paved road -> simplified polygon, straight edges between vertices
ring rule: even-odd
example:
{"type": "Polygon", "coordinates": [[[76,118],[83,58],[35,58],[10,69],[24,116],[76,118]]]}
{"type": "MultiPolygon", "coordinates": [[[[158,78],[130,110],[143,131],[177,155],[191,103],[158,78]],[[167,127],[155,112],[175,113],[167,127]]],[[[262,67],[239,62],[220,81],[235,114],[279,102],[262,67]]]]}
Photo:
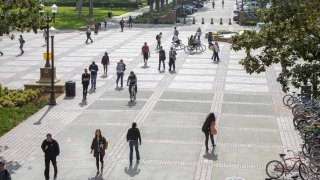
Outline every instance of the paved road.
{"type": "MultiPolygon", "coordinates": [[[[59,179],[68,180],[91,179],[109,179],[113,180],[132,179],[147,180],[206,179],[222,180],[230,176],[239,176],[251,180],[262,179],[266,176],[264,170],[267,161],[274,159],[286,149],[299,149],[299,139],[292,126],[290,112],[281,105],[282,92],[275,79],[280,70],[279,66],[270,67],[265,74],[248,75],[238,63],[245,53],[231,51],[229,44],[221,43],[221,63],[212,63],[210,51],[199,54],[188,54],[178,50],[176,73],[162,72],[157,71],[158,62],[155,39],[155,35],[161,31],[163,35],[163,46],[168,53],[172,37],[173,25],[145,28],[125,29],[124,33],[116,29],[101,32],[93,37],[94,44],[84,44],[85,34],[81,32],[60,33],[56,35],[55,40],[57,75],[62,80],[74,80],[77,84],[77,96],[72,99],[62,96],[57,101],[58,105],[54,107],[46,107],[0,138],[0,159],[6,161],[14,179],[22,180],[29,179],[35,180],[43,179],[44,162],[40,144],[49,131],[60,144],[62,152],[58,158],[59,179]],[[90,91],[87,103],[82,103],[80,77],[81,72],[94,60],[98,63],[106,50],[112,58],[108,77],[103,77],[100,69],[98,73],[97,91],[90,91]],[[127,65],[126,77],[131,69],[137,73],[139,90],[136,105],[128,102],[128,89],[118,90],[115,85],[115,64],[122,58],[127,65]],[[105,168],[102,174],[96,178],[95,160],[90,153],[90,144],[96,128],[101,128],[103,134],[110,143],[105,160],[105,168]],[[141,163],[130,168],[128,160],[128,145],[125,139],[126,132],[133,121],[138,123],[142,134],[141,163]],[[217,147],[206,154],[203,142],[204,137],[201,131],[201,126],[208,112],[216,112],[218,123],[217,147]],[[140,68],[143,64],[140,49],[144,42],[148,42],[152,50],[149,68],[140,68]]],[[[40,54],[45,50],[42,34],[25,34],[26,43],[24,56],[16,56],[18,52],[17,40],[13,41],[6,39],[0,45],[5,54],[0,60],[0,83],[12,88],[21,88],[23,84],[39,78],[39,67],[45,66],[40,54]]],[[[223,29],[238,29],[236,25],[212,25],[202,24],[179,26],[180,37],[185,44],[187,37],[195,33],[196,27],[201,27],[203,31],[223,29]]],[[[234,2],[226,0],[224,10],[219,5],[218,0],[215,11],[206,6],[207,11],[218,12],[225,17],[230,16],[234,2]]],[[[210,12],[199,12],[196,17],[202,17],[210,12]]]]}

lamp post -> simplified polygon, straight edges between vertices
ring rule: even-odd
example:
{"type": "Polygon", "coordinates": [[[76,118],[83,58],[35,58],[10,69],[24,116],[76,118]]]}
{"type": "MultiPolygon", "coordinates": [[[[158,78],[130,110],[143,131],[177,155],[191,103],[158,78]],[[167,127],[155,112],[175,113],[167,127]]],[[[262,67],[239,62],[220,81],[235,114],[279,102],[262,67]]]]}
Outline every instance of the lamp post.
{"type": "Polygon", "coordinates": [[[53,15],[53,24],[55,24],[55,16],[57,12],[58,8],[56,4],[53,4],[51,7],[51,11],[53,15]]]}
{"type": "Polygon", "coordinates": [[[52,20],[49,16],[47,12],[46,23],[46,34],[47,42],[46,40],[47,45],[46,43],[47,47],[46,58],[46,62],[45,67],[49,68],[50,67],[51,67],[49,60],[49,24],[52,20]]]}
{"type": "Polygon", "coordinates": [[[51,58],[52,62],[51,71],[51,93],[50,98],[49,105],[53,106],[57,104],[56,101],[55,96],[55,92],[54,81],[55,77],[54,77],[55,75],[54,70],[55,72],[54,61],[54,36],[56,32],[56,29],[53,27],[52,26],[49,30],[51,35],[51,51],[52,55],[51,58]]]}

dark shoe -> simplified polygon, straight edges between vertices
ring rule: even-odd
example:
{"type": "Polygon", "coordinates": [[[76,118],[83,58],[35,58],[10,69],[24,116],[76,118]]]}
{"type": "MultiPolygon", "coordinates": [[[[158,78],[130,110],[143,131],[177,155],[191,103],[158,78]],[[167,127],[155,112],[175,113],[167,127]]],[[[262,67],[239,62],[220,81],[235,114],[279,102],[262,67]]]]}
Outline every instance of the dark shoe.
{"type": "Polygon", "coordinates": [[[100,173],[98,169],[97,171],[97,175],[100,173]]]}
{"type": "Polygon", "coordinates": [[[207,149],[206,147],[206,151],[209,151],[208,147],[207,149]]]}
{"type": "Polygon", "coordinates": [[[213,147],[214,149],[216,146],[216,144],[214,144],[213,147]]]}
{"type": "Polygon", "coordinates": [[[54,174],[54,178],[57,178],[57,174],[54,174]]]}

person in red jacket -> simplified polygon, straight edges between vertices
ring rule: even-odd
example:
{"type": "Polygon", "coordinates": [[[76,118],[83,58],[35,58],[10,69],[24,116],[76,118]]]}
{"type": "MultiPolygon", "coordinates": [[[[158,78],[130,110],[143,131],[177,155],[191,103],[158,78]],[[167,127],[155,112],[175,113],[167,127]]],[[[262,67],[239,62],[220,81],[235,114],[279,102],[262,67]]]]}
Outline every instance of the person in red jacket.
{"type": "Polygon", "coordinates": [[[142,47],[142,53],[144,61],[144,65],[146,68],[148,59],[150,57],[150,53],[149,48],[146,42],[145,42],[143,46],[142,47]]]}

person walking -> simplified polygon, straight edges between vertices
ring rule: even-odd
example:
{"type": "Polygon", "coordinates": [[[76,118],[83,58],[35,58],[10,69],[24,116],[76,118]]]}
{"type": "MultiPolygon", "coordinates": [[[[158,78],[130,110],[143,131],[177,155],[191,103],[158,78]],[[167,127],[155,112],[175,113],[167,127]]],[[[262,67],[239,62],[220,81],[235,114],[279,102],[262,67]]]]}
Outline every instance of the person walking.
{"type": "Polygon", "coordinates": [[[98,35],[100,24],[101,23],[97,22],[95,23],[95,27],[94,31],[95,35],[98,35]]]}
{"type": "Polygon", "coordinates": [[[87,69],[85,69],[83,75],[82,73],[82,78],[83,94],[83,100],[86,100],[87,92],[88,92],[88,88],[90,81],[90,74],[89,74],[87,69]]]}
{"type": "Polygon", "coordinates": [[[173,67],[173,71],[175,71],[175,62],[177,53],[176,52],[173,47],[170,48],[169,57],[169,70],[170,72],[172,67],[173,67]]]}
{"type": "Polygon", "coordinates": [[[179,36],[179,32],[175,26],[174,29],[173,35],[176,35],[178,37],[179,36]]]}
{"type": "Polygon", "coordinates": [[[202,127],[202,131],[205,135],[205,141],[206,151],[210,150],[209,149],[208,147],[209,135],[213,148],[216,146],[214,142],[214,138],[213,136],[217,134],[217,131],[215,126],[216,120],[215,114],[213,113],[209,113],[206,118],[204,122],[202,127]]]}
{"type": "Polygon", "coordinates": [[[91,148],[91,155],[93,151],[93,155],[96,159],[97,175],[100,173],[99,170],[99,160],[101,163],[101,172],[103,172],[104,163],[103,159],[105,155],[105,151],[106,151],[108,147],[108,143],[105,138],[106,137],[103,137],[100,129],[96,129],[95,134],[95,136],[92,141],[91,148]]]}
{"type": "MultiPolygon", "coordinates": [[[[3,37],[3,33],[1,31],[0,33],[0,42],[2,42],[3,37]]],[[[3,52],[1,50],[0,52],[1,56],[3,56],[3,52]]]]}
{"type": "Polygon", "coordinates": [[[24,54],[23,45],[24,47],[25,40],[24,40],[22,35],[21,34],[19,40],[20,46],[21,47],[19,47],[21,51],[20,55],[21,53],[21,55],[24,54]]]}
{"type": "Polygon", "coordinates": [[[133,19],[132,18],[130,14],[128,22],[129,23],[129,27],[132,28],[133,19]]]}
{"type": "Polygon", "coordinates": [[[95,63],[95,62],[94,60],[90,66],[89,65],[89,69],[91,76],[91,90],[92,88],[96,89],[96,81],[97,77],[98,67],[95,63]]]}
{"type": "Polygon", "coordinates": [[[11,180],[11,176],[9,172],[5,167],[5,163],[1,161],[0,162],[0,180],[11,180]]]}
{"type": "Polygon", "coordinates": [[[93,41],[91,37],[91,30],[89,26],[87,26],[86,34],[87,38],[86,42],[84,42],[88,44],[88,40],[90,39],[92,44],[93,42],[93,41]]]}
{"type": "Polygon", "coordinates": [[[166,58],[166,54],[165,51],[164,51],[162,46],[160,46],[159,57],[159,64],[158,69],[160,72],[161,62],[163,65],[163,71],[165,71],[165,62],[164,62],[166,58]]]}
{"type": "Polygon", "coordinates": [[[139,129],[138,130],[137,125],[134,121],[132,124],[132,128],[129,129],[126,137],[128,143],[129,141],[130,152],[129,156],[130,166],[132,166],[133,154],[133,147],[135,147],[137,163],[139,163],[140,159],[139,149],[138,147],[140,141],[140,147],[141,145],[141,137],[139,129]]]}
{"type": "Polygon", "coordinates": [[[162,32],[160,32],[160,33],[156,35],[157,45],[157,49],[156,47],[157,50],[160,49],[161,44],[162,32]]]}
{"type": "Polygon", "coordinates": [[[123,80],[124,72],[126,69],[126,64],[124,64],[122,59],[121,58],[120,62],[117,63],[116,72],[117,70],[117,78],[116,83],[118,88],[118,83],[121,78],[121,88],[123,88],[123,80]]]}
{"type": "Polygon", "coordinates": [[[43,38],[45,39],[45,43],[47,43],[48,38],[48,34],[46,28],[43,33],[43,38]]]}
{"type": "Polygon", "coordinates": [[[134,101],[136,100],[137,88],[137,76],[133,73],[135,72],[131,71],[130,74],[127,79],[127,86],[130,86],[128,87],[130,96],[130,100],[133,104],[133,100],[134,101]],[[132,87],[135,86],[134,89],[135,94],[133,98],[131,95],[132,95],[131,91],[132,93],[132,87]]]}
{"type": "Polygon", "coordinates": [[[200,26],[197,30],[195,35],[198,39],[199,41],[200,39],[200,37],[202,33],[201,30],[200,26]]]}
{"type": "Polygon", "coordinates": [[[148,58],[150,57],[150,53],[149,48],[146,42],[145,42],[143,46],[142,47],[142,51],[144,62],[144,67],[148,66],[147,65],[148,58]]]}
{"type": "Polygon", "coordinates": [[[224,0],[222,0],[222,8],[224,8],[224,0]]]}
{"type": "Polygon", "coordinates": [[[123,18],[122,18],[119,23],[121,28],[121,32],[123,32],[124,26],[124,22],[123,18]]]}
{"type": "Polygon", "coordinates": [[[212,5],[213,10],[215,6],[215,0],[213,0],[212,5]]]}
{"type": "Polygon", "coordinates": [[[217,42],[215,42],[213,46],[214,48],[213,60],[215,61],[217,61],[215,60],[220,61],[219,54],[220,51],[219,46],[217,42]]]}
{"type": "Polygon", "coordinates": [[[109,57],[107,52],[105,52],[105,54],[102,58],[101,62],[103,66],[104,71],[104,75],[106,75],[107,77],[108,67],[109,63],[110,65],[109,61],[109,57]]]}
{"type": "Polygon", "coordinates": [[[45,169],[44,173],[46,180],[49,180],[49,176],[50,162],[50,160],[54,168],[54,178],[56,178],[58,173],[57,166],[56,158],[60,153],[59,145],[57,141],[53,139],[51,134],[47,134],[46,137],[41,146],[42,149],[45,154],[45,169]]]}
{"type": "Polygon", "coordinates": [[[212,34],[212,32],[209,32],[208,37],[208,45],[209,47],[211,43],[212,44],[213,39],[212,34]]]}

